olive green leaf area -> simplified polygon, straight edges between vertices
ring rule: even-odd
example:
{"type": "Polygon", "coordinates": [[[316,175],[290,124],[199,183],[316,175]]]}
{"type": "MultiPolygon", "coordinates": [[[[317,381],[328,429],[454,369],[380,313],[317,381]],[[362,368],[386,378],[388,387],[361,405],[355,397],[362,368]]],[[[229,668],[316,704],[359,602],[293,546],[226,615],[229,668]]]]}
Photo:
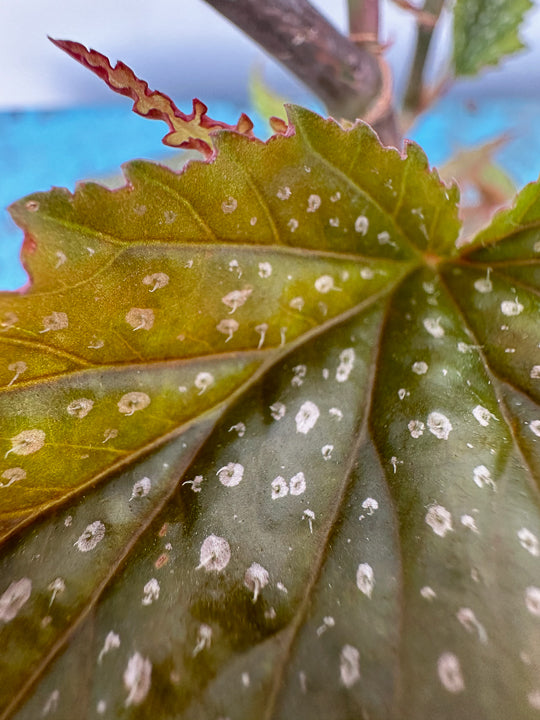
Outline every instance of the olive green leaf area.
{"type": "Polygon", "coordinates": [[[454,45],[453,52],[454,70],[457,76],[475,75],[488,65],[496,65],[508,55],[515,53],[525,47],[519,36],[519,31],[525,14],[534,4],[529,0],[456,0],[453,11],[453,23],[454,45]]]}
{"type": "Polygon", "coordinates": [[[442,185],[419,148],[409,144],[406,157],[382,147],[366,125],[345,131],[305,110],[291,108],[289,133],[264,144],[226,131],[216,138],[217,158],[211,163],[193,163],[180,175],[150,163],[130,163],[126,187],[113,193],[94,184],[30,196],[11,209],[26,235],[24,261],[33,282],[24,294],[0,294],[0,524],[3,540],[0,550],[0,718],[134,718],[268,720],[299,718],[416,720],[426,718],[532,718],[540,709],[540,453],[538,276],[540,202],[538,186],[531,186],[473,242],[458,250],[457,190],[442,185]]]}

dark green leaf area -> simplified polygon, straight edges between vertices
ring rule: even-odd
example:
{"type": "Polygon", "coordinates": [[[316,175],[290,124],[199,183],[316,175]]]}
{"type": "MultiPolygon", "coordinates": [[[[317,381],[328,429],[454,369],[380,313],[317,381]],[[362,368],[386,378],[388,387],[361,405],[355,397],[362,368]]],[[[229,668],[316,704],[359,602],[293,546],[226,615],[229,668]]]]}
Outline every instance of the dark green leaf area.
{"type": "MultiPolygon", "coordinates": [[[[479,718],[510,717],[529,718],[534,698],[540,627],[538,623],[540,523],[537,512],[538,489],[512,428],[513,422],[498,380],[494,379],[457,306],[442,283],[420,270],[401,286],[394,299],[381,344],[381,362],[376,382],[372,425],[398,517],[403,564],[401,662],[403,718],[435,717],[442,707],[448,708],[448,717],[473,716],[479,718]]],[[[529,443],[527,452],[538,460],[538,447],[529,443]]]]}
{"type": "MultiPolygon", "coordinates": [[[[337,638],[328,644],[326,661],[332,681],[328,689],[341,704],[347,704],[348,688],[357,682],[358,657],[347,646],[361,647],[363,633],[374,632],[364,617],[370,605],[368,596],[357,587],[358,564],[390,551],[362,549],[364,530],[355,505],[344,504],[352,478],[357,478],[358,445],[354,439],[363,426],[372,378],[373,351],[381,323],[381,311],[370,311],[307,345],[274,368],[226,414],[171,499],[131,549],[126,564],[117,569],[113,581],[98,601],[93,614],[93,661],[84,680],[91,696],[86,717],[96,717],[98,703],[111,713],[140,718],[142,711],[189,718],[238,716],[273,717],[280,701],[281,681],[297,652],[297,643],[311,645],[299,682],[310,682],[311,672],[321,664],[314,652],[323,649],[321,625],[337,638]],[[342,514],[350,514],[351,550],[349,557],[333,561],[347,570],[341,579],[355,622],[340,611],[344,596],[340,589],[330,593],[320,575],[333,552],[334,526],[342,514]],[[311,612],[311,602],[323,594],[321,608],[332,620],[311,612]]],[[[54,664],[44,681],[50,693],[80,679],[55,673],[54,664]]],[[[367,500],[370,480],[364,477],[359,493],[367,500]]],[[[373,502],[366,503],[364,515],[375,513],[373,502]]],[[[98,562],[99,545],[87,553],[98,562]]]]}
{"type": "Polygon", "coordinates": [[[468,327],[472,338],[467,345],[460,346],[465,354],[479,354],[484,357],[490,372],[500,379],[511,383],[538,403],[540,402],[540,297],[531,272],[526,273],[525,283],[508,276],[506,267],[498,265],[491,267],[455,266],[443,274],[468,327]]]}
{"type": "Polygon", "coordinates": [[[190,423],[200,421],[204,413],[227,398],[249,378],[260,364],[252,356],[233,357],[158,363],[147,367],[136,365],[86,370],[54,378],[48,383],[13,386],[0,395],[0,473],[3,493],[0,511],[0,530],[7,531],[20,522],[88,485],[94,484],[112,469],[128,463],[141,453],[166,440],[169,435],[178,435],[190,423]],[[142,414],[145,423],[136,422],[142,414]]]}
{"type": "Polygon", "coordinates": [[[358,450],[338,520],[328,542],[328,550],[321,572],[317,588],[306,610],[306,616],[291,653],[290,667],[282,676],[283,689],[279,694],[274,717],[283,720],[293,717],[311,717],[338,718],[361,717],[392,718],[399,707],[400,679],[399,662],[402,573],[396,515],[384,472],[365,425],[357,442],[358,450]]]}
{"type": "Polygon", "coordinates": [[[524,187],[516,196],[512,207],[498,212],[487,227],[478,233],[463,249],[463,254],[473,261],[484,262],[502,262],[513,266],[522,264],[526,265],[537,264],[539,258],[540,246],[538,231],[540,224],[540,187],[537,181],[524,187]]]}
{"type": "MultiPolygon", "coordinates": [[[[93,608],[106,584],[115,574],[135,541],[173,491],[181,475],[208,434],[216,418],[208,418],[140,462],[133,462],[130,468],[113,476],[104,484],[38,522],[5,545],[1,557],[0,576],[12,589],[12,606],[2,606],[0,671],[3,679],[0,689],[0,706],[4,711],[40,676],[53,654],[71,640],[71,634],[85,616],[93,614],[93,608]],[[25,597],[24,609],[20,604],[25,597]]],[[[72,668],[79,668],[76,647],[72,668]]],[[[74,675],[73,684],[82,687],[74,675]]]]}
{"type": "Polygon", "coordinates": [[[525,14],[532,6],[531,0],[457,0],[454,9],[454,67],[457,75],[474,75],[488,65],[497,65],[506,55],[511,54],[523,48],[518,32],[525,14]]]}

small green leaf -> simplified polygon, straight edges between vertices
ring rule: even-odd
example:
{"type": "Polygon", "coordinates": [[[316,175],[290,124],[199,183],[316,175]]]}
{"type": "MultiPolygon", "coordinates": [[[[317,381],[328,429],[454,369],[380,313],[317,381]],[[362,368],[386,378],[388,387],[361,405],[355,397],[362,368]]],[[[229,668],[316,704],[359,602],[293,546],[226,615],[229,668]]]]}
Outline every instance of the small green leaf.
{"type": "Polygon", "coordinates": [[[264,77],[262,67],[255,65],[252,69],[249,78],[249,82],[248,86],[250,99],[250,103],[261,118],[268,119],[272,117],[285,118],[285,107],[287,100],[268,85],[264,77]]]}
{"type": "Polygon", "coordinates": [[[29,196],[11,208],[26,236],[23,258],[33,282],[23,294],[0,293],[0,648],[0,718],[124,718],[264,720],[374,718],[391,720],[529,718],[540,704],[540,452],[537,186],[532,186],[467,247],[458,249],[457,189],[442,185],[417,146],[409,145],[405,156],[383,147],[365,124],[346,130],[303,109],[291,108],[289,133],[262,143],[228,132],[217,135],[215,160],[192,163],[180,174],[140,160],[126,167],[127,186],[112,192],[93,184],[29,196]]]}
{"type": "Polygon", "coordinates": [[[457,76],[474,75],[487,66],[496,65],[506,56],[514,53],[525,47],[519,37],[518,32],[524,16],[533,4],[530,0],[456,0],[454,8],[454,69],[457,76]]]}

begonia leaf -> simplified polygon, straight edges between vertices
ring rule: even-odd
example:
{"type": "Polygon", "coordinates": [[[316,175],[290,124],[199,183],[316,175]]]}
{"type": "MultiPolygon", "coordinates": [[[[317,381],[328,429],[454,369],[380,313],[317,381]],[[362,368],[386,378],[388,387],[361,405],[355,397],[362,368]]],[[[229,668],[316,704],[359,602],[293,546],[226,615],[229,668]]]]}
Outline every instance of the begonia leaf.
{"type": "Polygon", "coordinates": [[[0,293],[0,524],[3,540],[0,550],[0,718],[135,718],[263,720],[376,718],[386,720],[531,718],[540,707],[540,414],[538,185],[527,187],[515,205],[467,245],[458,248],[457,189],[442,184],[419,147],[409,143],[405,156],[383,146],[363,123],[346,130],[301,108],[290,108],[288,131],[264,143],[227,131],[215,135],[216,156],[209,162],[191,162],[181,174],[141,160],[126,166],[126,187],[111,192],[95,184],[31,195],[12,206],[13,217],[26,233],[23,258],[32,282],[23,293],[0,293]]]}
{"type": "Polygon", "coordinates": [[[498,65],[505,57],[518,51],[525,47],[519,36],[519,30],[526,12],[530,10],[533,4],[530,0],[456,0],[453,10],[453,32],[454,36],[453,59],[455,73],[459,76],[475,75],[487,66],[498,65]]]}

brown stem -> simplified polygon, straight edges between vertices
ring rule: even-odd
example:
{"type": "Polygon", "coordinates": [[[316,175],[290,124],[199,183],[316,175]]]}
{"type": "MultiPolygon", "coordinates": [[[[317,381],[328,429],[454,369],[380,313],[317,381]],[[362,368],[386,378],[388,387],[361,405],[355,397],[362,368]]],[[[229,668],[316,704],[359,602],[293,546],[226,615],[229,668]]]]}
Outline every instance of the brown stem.
{"type": "MultiPolygon", "coordinates": [[[[313,91],[325,104],[330,114],[339,119],[344,118],[351,120],[364,116],[376,100],[384,86],[377,57],[366,48],[358,46],[340,33],[305,0],[273,0],[269,2],[258,0],[205,0],[213,7],[242,30],[284,65],[313,91]]],[[[385,114],[374,121],[374,127],[385,144],[399,146],[400,141],[391,106],[385,114]]]]}
{"type": "Polygon", "coordinates": [[[348,0],[349,32],[351,36],[355,36],[368,38],[372,37],[374,42],[378,42],[379,26],[379,4],[378,0],[348,0]]]}
{"type": "Polygon", "coordinates": [[[417,23],[417,40],[415,53],[409,76],[408,84],[404,98],[404,111],[410,116],[417,114],[422,108],[423,104],[424,88],[424,83],[423,79],[425,66],[435,26],[444,5],[444,0],[426,0],[423,10],[433,17],[433,25],[417,23]]]}

